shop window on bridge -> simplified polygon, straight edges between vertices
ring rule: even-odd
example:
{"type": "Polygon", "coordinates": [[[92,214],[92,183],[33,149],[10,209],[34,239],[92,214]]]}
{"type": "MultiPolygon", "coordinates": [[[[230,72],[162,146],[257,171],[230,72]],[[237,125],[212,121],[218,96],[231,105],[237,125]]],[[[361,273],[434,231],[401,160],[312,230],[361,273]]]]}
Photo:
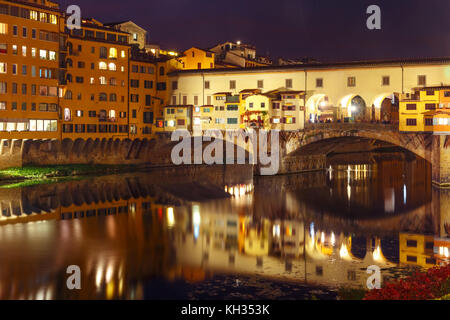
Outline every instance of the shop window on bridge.
{"type": "Polygon", "coordinates": [[[436,104],[426,104],[425,107],[426,110],[435,110],[436,108],[436,104]]]}
{"type": "Polygon", "coordinates": [[[415,110],[417,109],[417,105],[415,104],[407,104],[406,109],[409,110],[415,110]]]}
{"type": "Polygon", "coordinates": [[[433,118],[425,118],[425,125],[428,126],[433,126],[433,118]]]}
{"type": "Polygon", "coordinates": [[[406,121],[406,125],[409,126],[416,126],[417,124],[417,120],[415,119],[407,119],[406,121]]]}

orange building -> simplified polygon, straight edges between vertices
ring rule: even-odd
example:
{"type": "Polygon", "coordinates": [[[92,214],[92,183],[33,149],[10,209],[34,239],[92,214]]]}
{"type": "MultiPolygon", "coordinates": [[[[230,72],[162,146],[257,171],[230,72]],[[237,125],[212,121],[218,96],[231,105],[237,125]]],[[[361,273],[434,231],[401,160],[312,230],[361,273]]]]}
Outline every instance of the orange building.
{"type": "Polygon", "coordinates": [[[153,56],[140,51],[133,50],[130,62],[130,138],[147,138],[152,134],[155,115],[155,111],[159,111],[160,100],[156,97],[157,76],[156,78],[157,68],[157,63],[153,56]]]}
{"type": "Polygon", "coordinates": [[[128,34],[114,29],[105,27],[100,23],[94,20],[83,20],[82,29],[67,31],[68,35],[67,44],[67,58],[65,62],[66,72],[62,87],[63,94],[60,103],[62,123],[62,139],[67,138],[75,139],[80,138],[86,139],[91,138],[128,138],[129,129],[128,124],[128,61],[130,54],[130,47],[128,43],[128,34]]]}
{"type": "Polygon", "coordinates": [[[184,52],[182,57],[179,58],[180,63],[181,62],[183,70],[204,69],[213,69],[215,66],[215,55],[213,52],[195,47],[192,47],[184,52]]]}
{"type": "Polygon", "coordinates": [[[46,0],[41,1],[17,2],[0,0],[0,134],[2,139],[40,139],[57,138],[59,121],[58,112],[58,87],[60,40],[64,24],[57,4],[46,0]]]}

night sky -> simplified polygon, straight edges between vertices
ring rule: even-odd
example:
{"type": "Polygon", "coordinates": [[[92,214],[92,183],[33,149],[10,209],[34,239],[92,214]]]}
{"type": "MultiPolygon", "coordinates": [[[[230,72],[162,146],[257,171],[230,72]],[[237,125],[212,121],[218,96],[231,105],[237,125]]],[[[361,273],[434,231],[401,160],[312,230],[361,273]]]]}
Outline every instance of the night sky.
{"type": "Polygon", "coordinates": [[[127,20],[131,20],[149,31],[151,42],[160,44],[162,48],[184,50],[193,46],[209,48],[221,42],[238,40],[255,45],[259,55],[268,55],[273,58],[281,57],[290,58],[312,57],[324,61],[334,61],[415,57],[435,57],[450,56],[450,0],[261,0],[257,1],[243,0],[162,0],[158,1],[138,0],[62,0],[58,1],[64,9],[70,4],[78,4],[81,8],[83,17],[93,17],[105,23],[127,20]],[[382,16],[382,30],[369,31],[366,26],[367,15],[366,8],[373,4],[380,5],[382,16]]]}

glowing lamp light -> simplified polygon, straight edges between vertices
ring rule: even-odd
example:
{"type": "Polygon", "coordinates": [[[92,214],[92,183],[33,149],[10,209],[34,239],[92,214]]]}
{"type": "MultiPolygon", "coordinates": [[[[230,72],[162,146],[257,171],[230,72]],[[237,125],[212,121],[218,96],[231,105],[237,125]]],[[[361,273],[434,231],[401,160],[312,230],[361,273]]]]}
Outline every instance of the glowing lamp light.
{"type": "Polygon", "coordinates": [[[373,259],[376,261],[380,261],[384,260],[382,258],[381,250],[380,246],[377,246],[373,253],[373,259]]]}
{"type": "Polygon", "coordinates": [[[349,256],[349,252],[346,244],[343,243],[342,245],[339,253],[341,258],[348,258],[349,256]]]}
{"type": "Polygon", "coordinates": [[[167,209],[167,215],[168,227],[170,228],[174,226],[175,224],[174,209],[170,207],[170,208],[167,209]]]}
{"type": "Polygon", "coordinates": [[[325,235],[323,231],[321,234],[321,243],[323,244],[325,241],[325,235]]]}
{"type": "Polygon", "coordinates": [[[331,245],[334,246],[335,246],[336,240],[335,235],[333,232],[331,235],[331,245]]]}
{"type": "Polygon", "coordinates": [[[113,272],[113,266],[114,265],[110,264],[107,269],[106,273],[106,277],[105,278],[107,283],[108,283],[112,280],[113,272]]]}
{"type": "Polygon", "coordinates": [[[193,224],[196,225],[200,225],[201,221],[200,209],[198,205],[194,205],[196,206],[193,206],[193,224]]]}

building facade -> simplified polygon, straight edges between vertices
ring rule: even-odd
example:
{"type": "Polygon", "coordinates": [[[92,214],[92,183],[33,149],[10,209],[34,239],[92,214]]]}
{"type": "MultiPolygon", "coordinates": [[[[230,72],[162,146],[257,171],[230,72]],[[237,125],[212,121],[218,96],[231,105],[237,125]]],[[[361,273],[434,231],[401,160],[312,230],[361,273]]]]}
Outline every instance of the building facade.
{"type": "Polygon", "coordinates": [[[58,138],[58,128],[60,124],[58,113],[59,95],[58,89],[61,34],[64,26],[64,21],[55,3],[44,0],[42,4],[7,1],[0,1],[0,134],[3,139],[45,139],[58,138]]]}

